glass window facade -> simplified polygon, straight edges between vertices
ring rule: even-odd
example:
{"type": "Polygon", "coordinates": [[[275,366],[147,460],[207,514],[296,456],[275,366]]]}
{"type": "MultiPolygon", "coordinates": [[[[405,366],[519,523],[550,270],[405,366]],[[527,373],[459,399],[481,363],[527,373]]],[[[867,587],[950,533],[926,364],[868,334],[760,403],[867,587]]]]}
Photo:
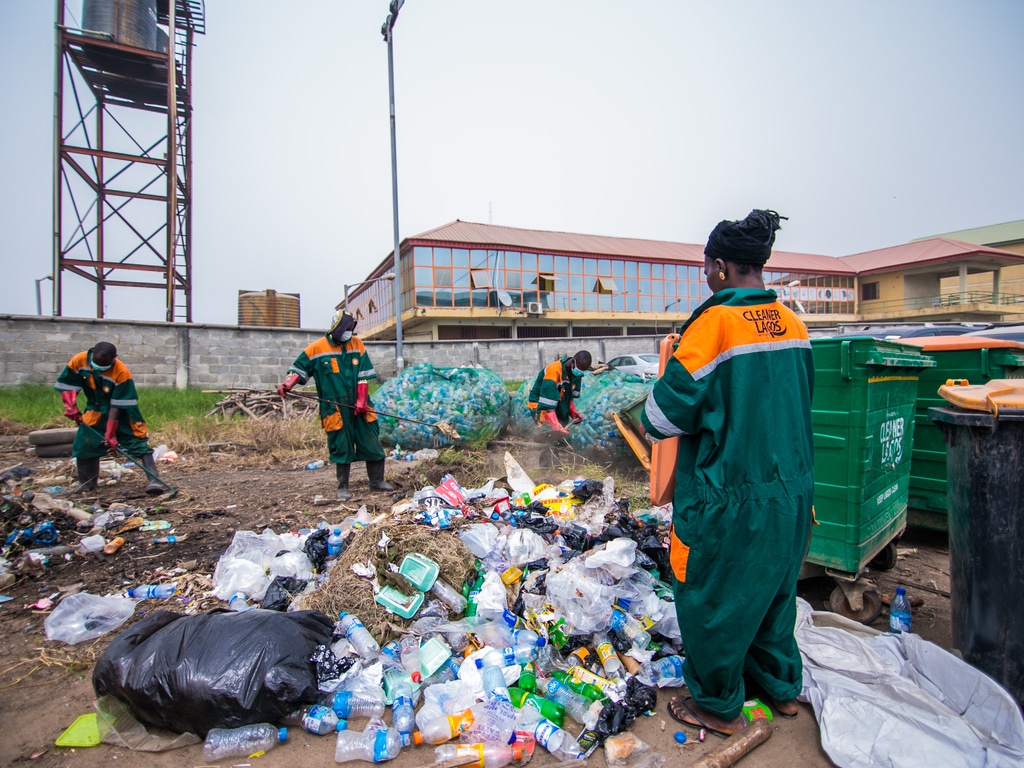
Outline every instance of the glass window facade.
{"type": "MultiPolygon", "coordinates": [[[[629,260],[610,257],[567,256],[524,251],[416,246],[402,255],[401,270],[404,308],[499,308],[498,292],[508,292],[512,308],[525,308],[529,302],[538,302],[551,311],[669,313],[685,317],[711,295],[704,278],[702,265],[629,260]]],[[[852,314],[855,310],[855,278],[851,275],[825,275],[764,270],[765,284],[779,294],[781,300],[802,314],[852,314]]],[[[352,311],[359,307],[365,317],[360,321],[367,329],[394,317],[391,281],[378,281],[360,290],[358,296],[351,299],[352,311]]]]}

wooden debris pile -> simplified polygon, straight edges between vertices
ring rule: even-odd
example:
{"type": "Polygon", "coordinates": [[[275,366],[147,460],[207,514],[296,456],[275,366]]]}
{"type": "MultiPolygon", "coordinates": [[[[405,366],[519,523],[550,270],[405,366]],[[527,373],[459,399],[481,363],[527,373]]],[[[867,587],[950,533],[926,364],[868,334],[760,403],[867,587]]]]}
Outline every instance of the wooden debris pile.
{"type": "Polygon", "coordinates": [[[215,404],[207,413],[207,417],[218,415],[224,418],[230,418],[236,415],[240,415],[259,420],[303,417],[316,414],[319,404],[314,393],[294,390],[289,393],[287,399],[282,400],[275,389],[267,390],[251,388],[233,388],[220,390],[203,390],[207,393],[226,394],[224,398],[215,404]]]}

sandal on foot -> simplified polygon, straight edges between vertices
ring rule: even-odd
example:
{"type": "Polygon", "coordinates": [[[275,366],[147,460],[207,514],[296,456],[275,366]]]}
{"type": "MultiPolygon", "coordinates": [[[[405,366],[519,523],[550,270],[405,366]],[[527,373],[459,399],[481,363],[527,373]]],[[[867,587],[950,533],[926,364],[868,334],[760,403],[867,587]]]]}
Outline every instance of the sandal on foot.
{"type": "Polygon", "coordinates": [[[701,728],[721,736],[730,736],[743,729],[746,723],[739,717],[731,721],[727,721],[701,708],[693,701],[692,696],[671,698],[667,708],[669,715],[676,721],[694,728],[701,728]],[[674,703],[684,709],[686,714],[679,714],[673,708],[674,703]]]}

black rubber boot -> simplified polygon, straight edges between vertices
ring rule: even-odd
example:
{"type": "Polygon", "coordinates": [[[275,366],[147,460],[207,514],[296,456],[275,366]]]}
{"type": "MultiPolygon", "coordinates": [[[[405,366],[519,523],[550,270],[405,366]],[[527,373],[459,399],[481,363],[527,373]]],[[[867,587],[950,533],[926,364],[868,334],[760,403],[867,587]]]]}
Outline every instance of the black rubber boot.
{"type": "Polygon", "coordinates": [[[351,499],[352,495],[348,490],[351,464],[335,464],[337,481],[338,484],[336,498],[343,501],[351,499]]]}
{"type": "Polygon", "coordinates": [[[367,474],[369,479],[370,489],[376,491],[391,491],[395,490],[394,486],[388,483],[384,480],[385,464],[385,460],[380,460],[375,462],[366,461],[367,474]]]}
{"type": "MultiPolygon", "coordinates": [[[[144,492],[151,495],[162,494],[165,490],[165,486],[155,479],[147,475],[149,482],[144,489],[144,492]]],[[[150,454],[142,457],[142,466],[155,476],[159,476],[156,464],[152,454],[150,454]]]]}
{"type": "Polygon", "coordinates": [[[69,495],[92,491],[96,490],[99,472],[100,459],[98,457],[86,459],[79,457],[76,461],[79,484],[69,492],[69,495]]]}

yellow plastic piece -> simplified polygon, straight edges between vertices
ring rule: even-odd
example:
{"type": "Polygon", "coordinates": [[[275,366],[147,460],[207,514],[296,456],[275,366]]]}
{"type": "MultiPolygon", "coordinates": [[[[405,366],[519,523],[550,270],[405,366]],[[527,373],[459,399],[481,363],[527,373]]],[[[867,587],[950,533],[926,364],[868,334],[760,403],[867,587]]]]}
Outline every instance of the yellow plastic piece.
{"type": "Polygon", "coordinates": [[[100,744],[101,740],[98,728],[96,712],[78,717],[71,726],[64,731],[55,741],[56,746],[63,747],[91,747],[100,744]]]}

